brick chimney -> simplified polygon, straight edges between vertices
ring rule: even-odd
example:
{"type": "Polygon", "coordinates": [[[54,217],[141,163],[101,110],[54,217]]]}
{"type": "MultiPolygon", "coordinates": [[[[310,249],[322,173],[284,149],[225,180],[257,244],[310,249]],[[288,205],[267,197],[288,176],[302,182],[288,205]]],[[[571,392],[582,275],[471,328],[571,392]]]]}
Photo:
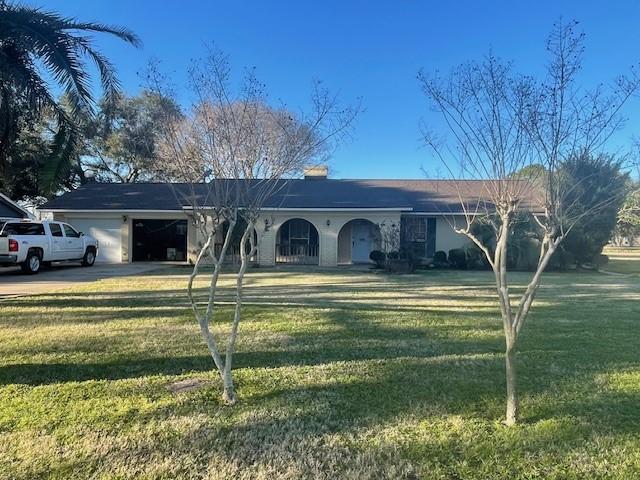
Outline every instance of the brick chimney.
{"type": "Polygon", "coordinates": [[[305,180],[318,180],[327,179],[328,175],[328,165],[318,165],[304,168],[304,176],[305,180]]]}

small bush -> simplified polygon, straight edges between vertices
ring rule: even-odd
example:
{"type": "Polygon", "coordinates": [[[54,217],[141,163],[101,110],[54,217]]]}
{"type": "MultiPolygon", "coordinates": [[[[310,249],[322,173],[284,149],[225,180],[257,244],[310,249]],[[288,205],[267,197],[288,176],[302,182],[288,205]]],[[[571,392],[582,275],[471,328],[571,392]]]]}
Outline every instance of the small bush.
{"type": "Polygon", "coordinates": [[[408,245],[401,248],[399,254],[399,258],[407,263],[408,267],[408,271],[411,273],[415,271],[417,267],[421,264],[424,253],[422,249],[415,245],[408,245]]]}
{"type": "Polygon", "coordinates": [[[483,252],[476,246],[472,245],[463,250],[466,256],[466,268],[469,269],[480,270],[484,270],[489,268],[489,264],[483,252]]]}
{"type": "Polygon", "coordinates": [[[450,249],[448,255],[451,266],[458,269],[467,269],[466,255],[465,250],[461,248],[450,249]]]}
{"type": "Polygon", "coordinates": [[[397,259],[391,259],[387,262],[386,271],[389,273],[412,273],[413,271],[411,266],[408,261],[404,259],[400,259],[396,258],[397,259]]]}
{"type": "Polygon", "coordinates": [[[434,265],[440,267],[447,266],[447,255],[445,251],[436,251],[434,255],[433,262],[434,265]]]}
{"type": "Polygon", "coordinates": [[[373,250],[370,254],[369,256],[370,260],[374,262],[376,266],[376,268],[384,268],[386,257],[386,255],[381,251],[377,250],[373,250]]]}

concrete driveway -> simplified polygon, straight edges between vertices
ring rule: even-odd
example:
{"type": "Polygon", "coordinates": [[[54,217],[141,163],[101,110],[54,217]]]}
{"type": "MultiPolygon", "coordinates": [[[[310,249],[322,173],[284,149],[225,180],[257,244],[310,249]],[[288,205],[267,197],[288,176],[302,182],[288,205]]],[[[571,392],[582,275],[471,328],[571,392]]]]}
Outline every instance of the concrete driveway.
{"type": "Polygon", "coordinates": [[[167,266],[163,264],[145,263],[137,263],[133,264],[96,264],[91,267],[82,267],[78,265],[63,264],[59,265],[54,264],[51,268],[42,270],[36,275],[24,275],[19,268],[0,268],[0,299],[18,296],[47,293],[72,286],[81,283],[91,282],[105,278],[117,276],[132,276],[167,266]]]}

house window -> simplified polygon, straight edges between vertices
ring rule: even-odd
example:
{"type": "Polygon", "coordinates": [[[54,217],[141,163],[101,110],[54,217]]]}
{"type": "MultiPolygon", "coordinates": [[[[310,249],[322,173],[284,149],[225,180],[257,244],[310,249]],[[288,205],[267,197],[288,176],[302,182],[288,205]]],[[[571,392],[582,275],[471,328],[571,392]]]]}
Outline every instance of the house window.
{"type": "Polygon", "coordinates": [[[406,241],[411,242],[417,242],[422,243],[426,242],[426,236],[427,232],[426,227],[426,223],[424,219],[420,217],[408,217],[405,222],[405,237],[406,241]]]}
{"type": "Polygon", "coordinates": [[[408,216],[401,219],[401,232],[402,236],[401,241],[405,248],[410,248],[419,255],[429,258],[433,257],[435,253],[436,225],[436,218],[414,217],[408,216]]]}

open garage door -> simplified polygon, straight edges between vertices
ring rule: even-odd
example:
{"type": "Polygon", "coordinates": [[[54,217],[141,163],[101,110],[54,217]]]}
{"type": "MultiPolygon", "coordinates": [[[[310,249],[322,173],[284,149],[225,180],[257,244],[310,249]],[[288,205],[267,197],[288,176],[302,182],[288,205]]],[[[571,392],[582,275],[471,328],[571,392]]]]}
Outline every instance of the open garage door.
{"type": "Polygon", "coordinates": [[[119,217],[115,219],[69,219],[69,223],[79,231],[92,236],[99,242],[99,251],[95,262],[108,263],[120,263],[122,260],[121,237],[121,231],[122,221],[119,217]]]}
{"type": "Polygon", "coordinates": [[[187,247],[187,220],[181,219],[168,220],[162,219],[132,219],[133,238],[133,252],[132,261],[186,261],[187,247]]]}

